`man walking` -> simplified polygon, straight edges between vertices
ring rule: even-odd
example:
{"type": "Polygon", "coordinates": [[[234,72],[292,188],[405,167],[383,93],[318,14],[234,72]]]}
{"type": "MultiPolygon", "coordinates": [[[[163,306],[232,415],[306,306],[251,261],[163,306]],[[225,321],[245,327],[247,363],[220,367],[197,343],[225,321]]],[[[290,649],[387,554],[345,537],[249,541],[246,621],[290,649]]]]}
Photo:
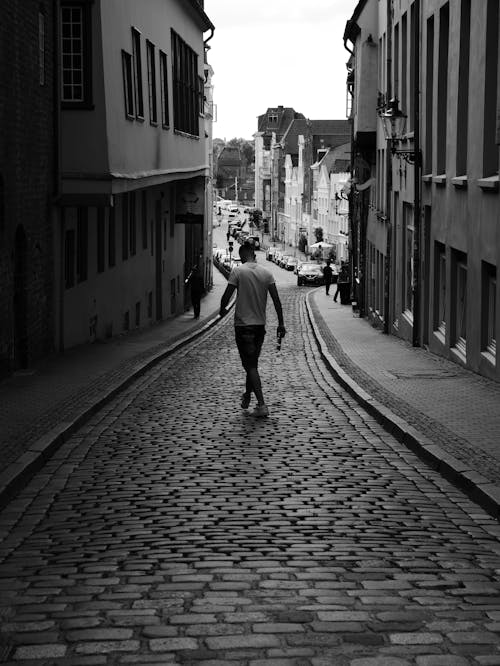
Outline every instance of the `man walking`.
{"type": "Polygon", "coordinates": [[[331,260],[327,258],[326,265],[322,268],[323,272],[325,287],[326,295],[329,295],[330,286],[332,282],[333,272],[331,265],[331,260]]]}
{"type": "Polygon", "coordinates": [[[278,319],[277,335],[281,338],[285,336],[286,332],[284,325],[282,307],[273,275],[269,270],[257,264],[254,248],[251,243],[246,242],[238,248],[242,264],[231,271],[226,289],[221,299],[220,308],[220,317],[228,313],[226,309],[235,288],[237,292],[234,323],[235,327],[235,337],[242,364],[246,372],[246,387],[241,399],[241,408],[248,409],[253,391],[258,402],[252,414],[258,417],[266,417],[270,413],[264,400],[260,376],[258,370],[258,362],[265,334],[267,294],[271,295],[278,319]]]}

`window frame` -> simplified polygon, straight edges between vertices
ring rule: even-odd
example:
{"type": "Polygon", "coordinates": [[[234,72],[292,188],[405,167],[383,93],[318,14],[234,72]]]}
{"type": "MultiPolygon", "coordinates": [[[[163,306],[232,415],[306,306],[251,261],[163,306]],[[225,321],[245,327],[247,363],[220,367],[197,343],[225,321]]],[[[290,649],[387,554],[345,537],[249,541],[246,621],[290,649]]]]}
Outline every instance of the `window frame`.
{"type": "Polygon", "coordinates": [[[136,27],[132,26],[131,30],[132,34],[132,58],[133,70],[134,92],[135,114],[135,118],[140,121],[144,121],[144,106],[143,83],[142,63],[141,42],[141,33],[136,27]]]}
{"type": "Polygon", "coordinates": [[[122,70],[123,76],[124,96],[125,114],[128,119],[131,120],[135,119],[135,100],[133,78],[133,58],[131,54],[122,49],[122,70]]]}
{"type": "Polygon", "coordinates": [[[158,126],[158,113],[157,92],[156,59],[156,47],[150,40],[146,40],[146,57],[147,67],[148,89],[149,114],[150,124],[154,126],[158,126]]]}
{"type": "Polygon", "coordinates": [[[63,0],[60,7],[59,21],[60,25],[60,45],[61,53],[60,60],[61,80],[60,84],[61,104],[61,108],[65,109],[92,110],[94,107],[93,101],[92,80],[92,50],[91,27],[91,6],[92,0],[63,0]],[[81,34],[82,46],[80,55],[82,59],[81,69],[82,75],[82,99],[77,100],[65,98],[64,91],[64,72],[66,68],[64,66],[64,49],[63,12],[69,8],[79,8],[81,11],[81,20],[82,32],[81,34]]]}
{"type": "Polygon", "coordinates": [[[160,50],[159,52],[160,60],[160,83],[161,115],[161,124],[163,129],[170,129],[169,97],[168,80],[168,56],[164,51],[160,50]]]}

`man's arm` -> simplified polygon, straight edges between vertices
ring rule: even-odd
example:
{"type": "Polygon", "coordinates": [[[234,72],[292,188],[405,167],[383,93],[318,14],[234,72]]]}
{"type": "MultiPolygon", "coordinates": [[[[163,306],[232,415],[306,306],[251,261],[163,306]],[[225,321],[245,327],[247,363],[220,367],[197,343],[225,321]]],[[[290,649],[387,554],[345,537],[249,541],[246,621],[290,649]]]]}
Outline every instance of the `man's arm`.
{"type": "Polygon", "coordinates": [[[220,310],[219,315],[222,317],[226,315],[227,311],[226,309],[232,295],[236,288],[236,286],[228,283],[224,292],[221,299],[220,306],[220,310]]]}
{"type": "Polygon", "coordinates": [[[269,284],[269,292],[273,301],[276,312],[278,319],[278,332],[281,337],[284,337],[286,333],[283,316],[282,305],[278,293],[277,288],[275,283],[269,284]]]}

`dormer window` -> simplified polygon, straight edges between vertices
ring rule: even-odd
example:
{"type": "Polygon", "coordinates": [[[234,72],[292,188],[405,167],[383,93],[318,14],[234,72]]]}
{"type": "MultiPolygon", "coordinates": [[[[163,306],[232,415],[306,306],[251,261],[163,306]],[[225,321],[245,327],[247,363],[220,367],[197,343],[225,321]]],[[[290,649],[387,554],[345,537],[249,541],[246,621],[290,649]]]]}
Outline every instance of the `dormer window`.
{"type": "Polygon", "coordinates": [[[271,125],[277,125],[278,123],[278,115],[276,114],[269,114],[268,117],[268,124],[271,125]]]}

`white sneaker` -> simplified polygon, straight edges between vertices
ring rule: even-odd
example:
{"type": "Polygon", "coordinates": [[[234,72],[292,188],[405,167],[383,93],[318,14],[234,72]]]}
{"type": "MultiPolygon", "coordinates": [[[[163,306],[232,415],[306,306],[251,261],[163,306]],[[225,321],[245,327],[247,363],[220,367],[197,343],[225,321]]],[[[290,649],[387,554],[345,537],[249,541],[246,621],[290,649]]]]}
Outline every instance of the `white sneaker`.
{"type": "Polygon", "coordinates": [[[261,405],[257,405],[253,411],[252,414],[257,417],[267,417],[269,414],[269,410],[267,406],[268,405],[263,404],[261,405]]]}

